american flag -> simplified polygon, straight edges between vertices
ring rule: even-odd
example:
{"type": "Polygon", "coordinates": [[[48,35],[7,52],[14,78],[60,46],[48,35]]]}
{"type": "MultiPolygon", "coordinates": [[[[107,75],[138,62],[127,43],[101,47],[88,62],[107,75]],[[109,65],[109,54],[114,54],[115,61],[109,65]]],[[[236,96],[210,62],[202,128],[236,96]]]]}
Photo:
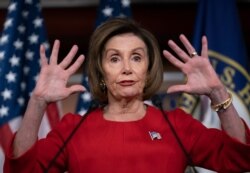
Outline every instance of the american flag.
{"type": "Polygon", "coordinates": [[[158,140],[162,139],[162,137],[160,133],[155,131],[149,131],[149,133],[151,140],[158,140]]]}
{"type": "MultiPolygon", "coordinates": [[[[98,26],[105,21],[117,17],[131,17],[130,0],[100,0],[99,5],[96,23],[96,27],[98,26]]],[[[81,115],[84,115],[88,109],[91,103],[92,98],[90,92],[89,93],[88,80],[87,78],[84,74],[83,76],[83,80],[82,84],[86,87],[87,91],[81,94],[80,94],[77,107],[77,113],[81,115]]]]}
{"type": "Polygon", "coordinates": [[[102,23],[108,20],[109,19],[117,17],[130,17],[132,16],[131,11],[130,4],[130,0],[100,0],[100,4],[99,6],[97,18],[96,22],[96,26],[98,26],[102,23]]]}
{"type": "MultiPolygon", "coordinates": [[[[39,0],[11,0],[9,4],[6,19],[3,27],[3,31],[0,40],[0,172],[3,170],[2,167],[7,146],[13,134],[18,128],[22,119],[29,97],[35,85],[40,69],[40,61],[39,50],[40,44],[44,44],[48,52],[49,48],[44,23],[41,12],[41,8],[39,0]]],[[[56,103],[49,105],[40,128],[39,137],[44,137],[49,130],[59,121],[59,114],[56,103]]]]}

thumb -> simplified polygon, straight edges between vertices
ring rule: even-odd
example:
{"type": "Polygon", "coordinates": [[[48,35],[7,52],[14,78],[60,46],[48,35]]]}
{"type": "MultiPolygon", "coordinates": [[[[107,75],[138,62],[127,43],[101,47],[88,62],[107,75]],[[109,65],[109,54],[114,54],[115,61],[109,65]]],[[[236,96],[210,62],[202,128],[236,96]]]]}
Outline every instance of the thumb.
{"type": "Polygon", "coordinates": [[[187,89],[186,85],[173,85],[175,86],[171,86],[167,89],[167,93],[171,93],[182,92],[186,92],[187,90],[187,89]]]}
{"type": "Polygon", "coordinates": [[[80,85],[73,85],[69,87],[70,93],[71,94],[79,92],[83,92],[87,90],[86,89],[84,86],[80,85]]]}

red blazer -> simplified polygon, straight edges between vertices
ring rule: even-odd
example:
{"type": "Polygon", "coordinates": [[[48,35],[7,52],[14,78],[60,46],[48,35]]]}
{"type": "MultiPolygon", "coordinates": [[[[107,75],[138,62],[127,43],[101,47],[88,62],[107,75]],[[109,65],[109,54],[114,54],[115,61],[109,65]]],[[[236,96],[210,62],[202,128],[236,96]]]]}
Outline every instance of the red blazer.
{"type": "MultiPolygon", "coordinates": [[[[62,173],[66,171],[70,173],[171,173],[183,173],[187,165],[187,159],[177,142],[166,121],[160,111],[152,106],[148,106],[146,115],[140,120],[128,122],[117,122],[105,120],[101,108],[89,114],[83,123],[66,146],[53,165],[49,172],[54,173],[62,173]],[[152,141],[151,137],[155,138],[152,141]]],[[[208,129],[199,122],[178,108],[177,110],[166,112],[185,148],[192,158],[195,165],[214,170],[221,173],[240,172],[250,171],[250,131],[246,125],[246,133],[248,144],[243,144],[228,136],[225,132],[215,129],[208,129]]],[[[67,114],[58,125],[55,129],[50,132],[46,138],[38,141],[28,151],[18,158],[12,158],[12,146],[6,156],[4,168],[4,173],[37,173],[44,172],[48,165],[72,130],[81,119],[80,115],[67,114]]]]}

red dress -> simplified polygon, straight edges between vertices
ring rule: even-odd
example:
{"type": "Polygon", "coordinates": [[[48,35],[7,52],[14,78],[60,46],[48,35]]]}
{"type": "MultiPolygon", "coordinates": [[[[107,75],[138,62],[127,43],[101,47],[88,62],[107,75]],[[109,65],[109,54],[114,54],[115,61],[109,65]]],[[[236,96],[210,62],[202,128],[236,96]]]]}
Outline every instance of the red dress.
{"type": "MultiPolygon", "coordinates": [[[[187,160],[176,140],[161,112],[156,107],[148,106],[146,115],[140,120],[128,122],[119,122],[109,121],[104,119],[102,109],[97,109],[88,116],[69,142],[52,167],[49,172],[54,173],[68,171],[70,173],[183,173],[187,165],[187,160]],[[150,133],[155,136],[155,140],[151,139],[150,133]]],[[[243,144],[232,138],[222,131],[215,129],[208,129],[199,122],[178,108],[177,110],[166,112],[169,118],[187,151],[191,156],[195,165],[227,173],[234,172],[242,172],[250,170],[250,131],[246,126],[248,145],[243,144]]],[[[67,114],[58,126],[48,134],[47,138],[37,141],[35,145],[20,157],[16,158],[11,158],[12,147],[7,155],[4,168],[5,173],[26,173],[33,172],[38,173],[43,172],[72,130],[81,119],[80,115],[67,114]]]]}

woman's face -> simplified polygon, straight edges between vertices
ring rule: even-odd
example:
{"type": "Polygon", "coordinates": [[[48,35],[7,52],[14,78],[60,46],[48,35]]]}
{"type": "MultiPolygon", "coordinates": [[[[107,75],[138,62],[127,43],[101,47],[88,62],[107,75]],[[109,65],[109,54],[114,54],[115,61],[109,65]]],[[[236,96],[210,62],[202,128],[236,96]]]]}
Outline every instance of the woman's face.
{"type": "Polygon", "coordinates": [[[138,37],[131,33],[126,33],[128,34],[123,34],[112,37],[106,44],[103,54],[102,61],[102,65],[104,72],[104,80],[106,84],[107,88],[108,96],[108,100],[113,99],[117,100],[124,99],[131,99],[137,97],[142,99],[142,96],[146,80],[149,61],[147,53],[147,49],[145,43],[138,37]]]}

